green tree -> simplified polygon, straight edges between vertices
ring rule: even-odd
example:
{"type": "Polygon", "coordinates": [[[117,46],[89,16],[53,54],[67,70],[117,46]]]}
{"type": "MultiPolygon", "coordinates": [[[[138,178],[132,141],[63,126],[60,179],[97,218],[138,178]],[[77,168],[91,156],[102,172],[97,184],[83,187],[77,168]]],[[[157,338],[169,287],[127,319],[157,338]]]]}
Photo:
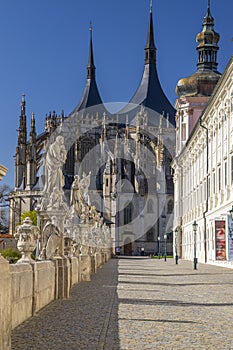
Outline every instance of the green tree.
{"type": "Polygon", "coordinates": [[[36,226],[37,224],[37,214],[35,210],[31,211],[24,212],[21,216],[21,224],[27,216],[28,217],[31,219],[32,223],[32,224],[36,226]]]}

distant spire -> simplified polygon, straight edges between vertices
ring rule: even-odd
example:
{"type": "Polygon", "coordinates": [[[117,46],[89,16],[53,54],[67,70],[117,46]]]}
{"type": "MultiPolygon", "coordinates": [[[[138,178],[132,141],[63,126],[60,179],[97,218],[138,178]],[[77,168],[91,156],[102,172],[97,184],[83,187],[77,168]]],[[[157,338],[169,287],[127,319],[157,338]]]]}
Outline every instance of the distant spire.
{"type": "Polygon", "coordinates": [[[148,29],[148,33],[147,40],[145,48],[145,64],[154,63],[156,62],[156,49],[154,41],[154,32],[153,23],[152,4],[152,0],[150,0],[150,15],[148,29]]]}
{"type": "Polygon", "coordinates": [[[18,135],[18,144],[26,144],[27,139],[27,135],[26,118],[26,109],[25,94],[22,94],[21,105],[21,110],[19,126],[18,135]]]}
{"type": "Polygon", "coordinates": [[[34,113],[32,113],[31,122],[30,137],[30,143],[34,143],[36,141],[36,137],[35,122],[35,117],[34,113]]]}
{"type": "Polygon", "coordinates": [[[87,69],[88,71],[88,79],[96,78],[95,77],[95,70],[94,59],[93,50],[92,35],[93,29],[92,22],[90,22],[90,41],[89,56],[87,69]]]}
{"type": "Polygon", "coordinates": [[[25,104],[26,106],[25,98],[25,94],[22,94],[21,105],[21,115],[25,115],[25,104]]]}

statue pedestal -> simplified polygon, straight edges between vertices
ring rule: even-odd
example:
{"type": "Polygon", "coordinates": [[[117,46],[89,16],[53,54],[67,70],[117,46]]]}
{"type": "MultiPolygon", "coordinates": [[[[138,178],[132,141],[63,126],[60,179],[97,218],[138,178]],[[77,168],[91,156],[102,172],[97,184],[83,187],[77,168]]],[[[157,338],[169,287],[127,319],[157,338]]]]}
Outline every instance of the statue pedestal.
{"type": "Polygon", "coordinates": [[[96,260],[97,268],[99,268],[103,265],[102,258],[102,254],[100,252],[96,252],[98,253],[95,253],[96,260]]]}
{"type": "Polygon", "coordinates": [[[70,263],[69,259],[60,257],[57,257],[53,259],[55,266],[56,275],[55,280],[55,298],[58,299],[65,299],[69,298],[70,286],[70,263]]]}
{"type": "Polygon", "coordinates": [[[89,257],[91,257],[91,271],[92,273],[96,273],[97,271],[97,263],[96,256],[97,255],[93,254],[89,257]]]}
{"type": "Polygon", "coordinates": [[[80,266],[80,273],[81,281],[91,281],[91,257],[87,254],[80,254],[79,258],[80,266]]]}

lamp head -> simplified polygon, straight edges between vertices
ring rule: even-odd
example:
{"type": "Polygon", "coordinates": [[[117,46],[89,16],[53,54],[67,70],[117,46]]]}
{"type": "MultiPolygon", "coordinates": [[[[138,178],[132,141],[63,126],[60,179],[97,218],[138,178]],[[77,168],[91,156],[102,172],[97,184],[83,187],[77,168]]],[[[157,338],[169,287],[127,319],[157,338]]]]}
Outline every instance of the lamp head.
{"type": "Polygon", "coordinates": [[[233,219],[233,206],[232,204],[232,209],[229,211],[232,219],[233,219]]]}
{"type": "Polygon", "coordinates": [[[196,223],[196,219],[193,224],[193,230],[196,231],[197,229],[198,224],[196,223]]]}

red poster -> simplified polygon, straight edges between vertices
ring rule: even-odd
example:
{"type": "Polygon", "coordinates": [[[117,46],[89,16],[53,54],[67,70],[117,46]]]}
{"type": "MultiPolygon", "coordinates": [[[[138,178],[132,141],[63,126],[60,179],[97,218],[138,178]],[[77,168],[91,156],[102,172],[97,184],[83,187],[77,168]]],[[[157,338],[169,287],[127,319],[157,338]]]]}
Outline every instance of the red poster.
{"type": "Polygon", "coordinates": [[[226,260],[226,242],[225,225],[225,221],[221,220],[223,221],[218,220],[220,221],[215,221],[215,234],[216,252],[216,260],[226,260]]]}

